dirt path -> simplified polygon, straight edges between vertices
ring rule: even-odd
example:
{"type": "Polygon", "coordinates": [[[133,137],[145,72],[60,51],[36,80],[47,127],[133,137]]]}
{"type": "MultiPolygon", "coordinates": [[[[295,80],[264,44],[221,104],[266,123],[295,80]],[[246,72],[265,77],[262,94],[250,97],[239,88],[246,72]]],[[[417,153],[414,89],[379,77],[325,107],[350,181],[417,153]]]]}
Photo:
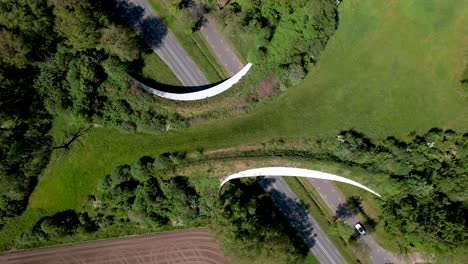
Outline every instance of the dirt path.
{"type": "Polygon", "coordinates": [[[94,263],[98,264],[117,263],[156,263],[160,264],[179,263],[190,263],[201,264],[210,263],[215,264],[220,263],[228,263],[222,254],[219,247],[205,229],[191,229],[148,235],[135,236],[113,239],[96,241],[70,245],[37,249],[31,250],[7,252],[0,255],[0,263],[5,264],[10,264],[43,263],[47,264],[64,263],[94,263]]]}

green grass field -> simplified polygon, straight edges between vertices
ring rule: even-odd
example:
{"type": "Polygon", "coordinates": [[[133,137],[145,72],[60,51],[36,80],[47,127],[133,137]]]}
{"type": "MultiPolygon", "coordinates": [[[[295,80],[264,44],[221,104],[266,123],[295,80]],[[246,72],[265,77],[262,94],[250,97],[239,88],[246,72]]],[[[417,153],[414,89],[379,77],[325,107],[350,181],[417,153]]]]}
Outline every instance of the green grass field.
{"type": "Polygon", "coordinates": [[[68,208],[78,208],[90,192],[94,191],[99,179],[112,171],[116,166],[133,161],[144,155],[155,155],[165,151],[188,150],[197,148],[214,149],[262,142],[279,137],[289,138],[330,136],[341,130],[352,128],[378,139],[391,135],[402,138],[412,131],[423,132],[433,127],[450,128],[462,131],[468,131],[468,112],[457,74],[462,71],[460,59],[465,44],[462,38],[468,15],[468,5],[463,6],[457,1],[405,1],[377,2],[369,1],[344,1],[340,7],[340,21],[339,28],[323,53],[318,64],[307,77],[302,85],[292,88],[249,114],[229,120],[210,121],[179,132],[170,132],[157,136],[140,134],[125,135],[113,130],[100,128],[92,129],[72,147],[71,151],[60,159],[50,163],[30,199],[28,209],[23,216],[13,220],[0,232],[1,244],[8,244],[22,229],[15,226],[27,226],[23,221],[31,223],[43,212],[51,213],[68,208]]]}

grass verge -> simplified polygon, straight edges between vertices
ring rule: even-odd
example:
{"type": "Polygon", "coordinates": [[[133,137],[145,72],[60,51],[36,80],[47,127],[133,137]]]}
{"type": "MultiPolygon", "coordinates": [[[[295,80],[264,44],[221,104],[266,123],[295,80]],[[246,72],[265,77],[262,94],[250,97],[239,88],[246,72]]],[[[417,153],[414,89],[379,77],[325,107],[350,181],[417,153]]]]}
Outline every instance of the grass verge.
{"type": "MultiPolygon", "coordinates": [[[[90,191],[94,190],[99,179],[109,173],[117,166],[131,162],[145,155],[155,155],[167,151],[202,149],[216,149],[265,142],[273,138],[318,138],[335,134],[339,131],[351,128],[364,133],[377,140],[391,135],[400,139],[412,131],[423,132],[433,127],[450,128],[466,132],[468,128],[468,110],[465,99],[459,95],[460,84],[455,75],[459,53],[464,44],[459,38],[465,24],[459,22],[465,19],[468,7],[448,1],[432,2],[437,8],[430,8],[430,1],[394,1],[386,3],[367,1],[344,1],[340,6],[340,26],[320,58],[320,62],[301,85],[290,89],[273,100],[258,107],[254,112],[237,118],[207,122],[179,132],[168,132],[158,136],[139,134],[122,134],[115,130],[99,128],[91,129],[71,147],[71,151],[57,161],[49,165],[30,199],[28,210],[1,230],[0,239],[12,242],[13,236],[6,236],[5,232],[18,232],[17,226],[25,226],[31,211],[43,209],[52,212],[79,207],[90,191]]],[[[378,174],[359,182],[373,186],[384,186],[386,179],[378,174]]],[[[346,176],[338,171],[327,170],[325,165],[324,170],[346,176]]]]}
{"type": "MultiPolygon", "coordinates": [[[[346,237],[344,238],[337,233],[332,231],[332,225],[334,224],[333,217],[328,214],[321,207],[315,198],[310,194],[311,186],[305,185],[303,180],[293,177],[285,177],[284,179],[308,210],[309,212],[316,220],[327,235],[328,237],[348,263],[370,263],[370,261],[362,256],[355,256],[352,251],[356,251],[354,244],[350,243],[346,237]]],[[[347,227],[351,230],[353,228],[347,227]]]]}
{"type": "MultiPolygon", "coordinates": [[[[335,183],[335,185],[342,194],[347,198],[352,196],[357,195],[362,198],[362,207],[365,213],[374,220],[375,220],[377,224],[374,231],[372,233],[373,238],[377,241],[379,245],[384,245],[385,249],[397,254],[401,254],[402,250],[394,236],[387,233],[384,228],[384,223],[380,219],[380,210],[378,205],[375,200],[370,193],[364,191],[358,190],[355,188],[351,188],[345,184],[341,183],[335,183]]],[[[365,217],[362,213],[358,213],[358,217],[361,219],[365,219],[365,217]]]]}
{"type": "Polygon", "coordinates": [[[157,14],[168,28],[175,36],[183,48],[189,55],[200,69],[210,83],[217,82],[223,80],[227,77],[222,67],[218,62],[215,56],[211,52],[211,51],[200,32],[192,32],[190,21],[191,15],[187,9],[179,10],[166,1],[161,1],[149,0],[150,4],[157,14]]]}
{"type": "Polygon", "coordinates": [[[145,78],[150,79],[158,83],[176,86],[182,86],[181,82],[177,78],[167,65],[163,62],[157,54],[153,52],[147,53],[142,54],[143,62],[144,64],[142,70],[142,77],[145,78]]]}

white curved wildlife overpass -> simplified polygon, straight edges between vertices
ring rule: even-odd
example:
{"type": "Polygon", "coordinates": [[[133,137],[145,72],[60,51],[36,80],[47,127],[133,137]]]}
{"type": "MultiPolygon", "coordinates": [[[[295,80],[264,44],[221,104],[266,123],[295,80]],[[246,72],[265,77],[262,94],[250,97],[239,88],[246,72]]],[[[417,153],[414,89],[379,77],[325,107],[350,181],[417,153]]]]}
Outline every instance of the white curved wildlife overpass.
{"type": "Polygon", "coordinates": [[[241,69],[238,73],[221,83],[213,87],[203,90],[195,92],[185,93],[177,94],[179,93],[171,93],[158,90],[148,86],[144,84],[133,78],[132,79],[136,82],[145,90],[157,96],[168,99],[172,100],[181,101],[191,101],[200,100],[215,96],[222,93],[230,88],[235,84],[244,76],[245,76],[250,69],[253,63],[248,63],[245,67],[241,69]]]}
{"type": "Polygon", "coordinates": [[[226,183],[232,179],[236,179],[248,177],[271,176],[276,177],[291,176],[311,178],[329,180],[341,182],[353,185],[360,188],[372,193],[377,196],[381,198],[381,195],[369,188],[359,183],[344,177],[322,172],[313,170],[297,168],[289,167],[265,167],[263,168],[258,168],[246,170],[229,176],[222,181],[220,188],[226,183]]]}

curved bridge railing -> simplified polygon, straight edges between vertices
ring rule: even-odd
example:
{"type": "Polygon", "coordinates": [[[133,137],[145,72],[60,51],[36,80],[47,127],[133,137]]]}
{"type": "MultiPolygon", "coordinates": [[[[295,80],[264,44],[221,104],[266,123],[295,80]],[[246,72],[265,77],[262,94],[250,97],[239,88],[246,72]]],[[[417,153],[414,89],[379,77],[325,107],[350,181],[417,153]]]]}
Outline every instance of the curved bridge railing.
{"type": "Polygon", "coordinates": [[[276,177],[291,176],[311,178],[329,180],[341,182],[353,185],[360,188],[365,190],[381,198],[381,195],[369,188],[359,183],[344,177],[322,172],[313,170],[297,168],[289,167],[265,167],[263,168],[258,168],[246,170],[229,176],[222,181],[220,188],[226,183],[231,180],[236,179],[248,177],[271,176],[276,177]]]}
{"type": "Polygon", "coordinates": [[[215,96],[222,93],[230,88],[239,81],[242,77],[246,75],[252,66],[252,63],[248,63],[248,64],[232,77],[215,86],[200,91],[185,93],[172,93],[159,90],[153,88],[148,86],[133,78],[132,79],[137,83],[145,90],[157,96],[168,99],[172,100],[181,101],[191,101],[200,100],[215,96]]]}

